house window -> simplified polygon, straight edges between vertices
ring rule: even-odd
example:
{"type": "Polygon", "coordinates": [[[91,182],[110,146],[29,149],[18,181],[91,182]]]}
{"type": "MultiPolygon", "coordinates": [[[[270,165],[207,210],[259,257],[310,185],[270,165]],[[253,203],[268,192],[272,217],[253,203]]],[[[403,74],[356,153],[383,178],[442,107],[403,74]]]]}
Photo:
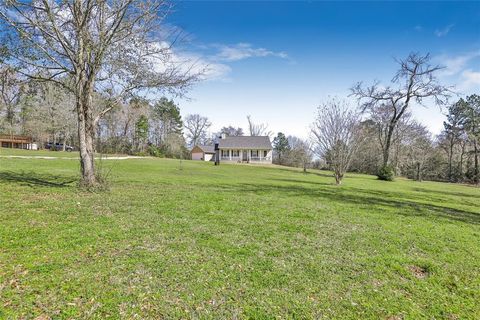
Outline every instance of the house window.
{"type": "Polygon", "coordinates": [[[251,150],[251,157],[258,157],[258,150],[251,150]]]}
{"type": "Polygon", "coordinates": [[[221,156],[224,157],[229,157],[229,150],[221,150],[221,156]]]}
{"type": "Polygon", "coordinates": [[[239,157],[239,150],[232,150],[232,157],[239,157]]]}
{"type": "Polygon", "coordinates": [[[265,149],[263,152],[263,157],[267,157],[268,153],[267,149],[266,151],[265,149]]]}

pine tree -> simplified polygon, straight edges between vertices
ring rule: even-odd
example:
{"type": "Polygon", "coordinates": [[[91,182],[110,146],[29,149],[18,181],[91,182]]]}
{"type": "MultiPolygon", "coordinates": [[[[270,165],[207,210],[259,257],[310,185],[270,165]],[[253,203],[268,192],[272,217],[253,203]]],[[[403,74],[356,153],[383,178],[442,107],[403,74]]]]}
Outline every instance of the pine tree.
{"type": "Polygon", "coordinates": [[[290,150],[290,146],[287,137],[281,132],[280,131],[274,139],[273,142],[274,149],[278,157],[278,163],[281,164],[282,162],[282,158],[283,154],[289,150],[290,150]]]}

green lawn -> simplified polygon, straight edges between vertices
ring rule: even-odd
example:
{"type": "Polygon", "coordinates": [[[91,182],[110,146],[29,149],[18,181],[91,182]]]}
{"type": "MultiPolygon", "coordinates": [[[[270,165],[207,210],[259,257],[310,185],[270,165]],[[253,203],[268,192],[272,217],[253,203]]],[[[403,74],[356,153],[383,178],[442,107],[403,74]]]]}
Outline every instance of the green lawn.
{"type": "MultiPolygon", "coordinates": [[[[378,181],[372,176],[350,174],[338,188],[329,172],[313,171],[307,174],[292,169],[225,164],[215,168],[211,163],[158,159],[108,160],[100,164],[112,183],[110,191],[101,193],[82,192],[75,187],[79,163],[71,159],[29,159],[0,157],[0,318],[10,319],[44,317],[65,319],[118,318],[158,319],[169,318],[233,319],[238,318],[267,319],[273,318],[372,319],[480,319],[480,189],[469,186],[429,182],[421,183],[400,179],[393,183],[378,181]]],[[[16,154],[35,155],[39,153],[15,150],[16,154]]],[[[8,155],[12,151],[1,149],[0,155],[8,155]]]]}

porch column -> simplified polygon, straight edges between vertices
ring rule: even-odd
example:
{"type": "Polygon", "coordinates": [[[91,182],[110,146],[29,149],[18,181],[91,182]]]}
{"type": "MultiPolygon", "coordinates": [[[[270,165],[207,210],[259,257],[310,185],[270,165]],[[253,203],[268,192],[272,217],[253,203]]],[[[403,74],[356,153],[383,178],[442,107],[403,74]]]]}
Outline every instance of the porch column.
{"type": "Polygon", "coordinates": [[[229,159],[231,162],[232,158],[232,151],[233,150],[229,149],[229,159]]]}

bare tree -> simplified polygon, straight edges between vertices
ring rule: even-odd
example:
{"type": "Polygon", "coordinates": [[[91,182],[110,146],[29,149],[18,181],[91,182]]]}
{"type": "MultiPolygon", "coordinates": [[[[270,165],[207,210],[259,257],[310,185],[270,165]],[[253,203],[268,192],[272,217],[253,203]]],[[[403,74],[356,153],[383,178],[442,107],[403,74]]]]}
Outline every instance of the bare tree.
{"type": "Polygon", "coordinates": [[[305,174],[309,165],[311,164],[313,156],[312,145],[311,141],[302,139],[294,136],[289,136],[288,139],[290,148],[287,152],[287,164],[297,167],[302,167],[305,174]]]}
{"type": "Polygon", "coordinates": [[[76,124],[75,113],[75,100],[72,94],[56,84],[51,82],[41,83],[36,86],[36,93],[34,105],[35,113],[33,117],[41,121],[45,131],[49,133],[51,141],[55,143],[62,141],[63,145],[63,151],[65,151],[67,141],[73,135],[76,124]]]}
{"type": "Polygon", "coordinates": [[[171,41],[162,23],[163,19],[170,10],[163,0],[115,0],[107,1],[93,0],[89,1],[75,0],[55,1],[41,0],[37,1],[11,0],[0,3],[0,29],[9,35],[8,49],[16,54],[7,61],[13,65],[24,75],[34,80],[55,82],[73,93],[77,113],[82,183],[88,187],[95,186],[97,182],[94,167],[94,142],[96,123],[120,101],[128,99],[132,96],[168,90],[176,93],[183,92],[204,70],[195,71],[195,67],[190,62],[179,59],[172,50],[171,41]],[[104,93],[112,103],[106,105],[104,109],[95,114],[92,101],[94,92],[104,93]]]}
{"type": "Polygon", "coordinates": [[[254,123],[250,115],[247,116],[249,131],[250,136],[272,136],[273,132],[269,130],[268,129],[268,125],[264,123],[254,123]]]}
{"type": "Polygon", "coordinates": [[[448,87],[440,85],[434,74],[442,67],[430,64],[430,54],[420,55],[416,53],[411,53],[406,59],[397,61],[401,67],[392,80],[392,86],[383,87],[377,82],[370,86],[364,87],[362,83],[357,83],[351,90],[353,96],[357,97],[361,105],[361,111],[374,115],[380,112],[388,115],[388,124],[385,128],[382,145],[383,157],[383,167],[388,165],[393,136],[398,124],[407,113],[412,103],[422,104],[426,98],[433,98],[437,105],[442,105],[446,103],[450,91],[448,87]]]}
{"type": "Polygon", "coordinates": [[[204,143],[207,137],[207,132],[211,125],[211,123],[206,116],[204,117],[198,114],[190,114],[185,117],[184,124],[186,131],[186,135],[188,140],[188,144],[192,147],[200,143],[204,143]]]}
{"type": "Polygon", "coordinates": [[[334,172],[335,179],[337,185],[341,184],[343,178],[350,165],[352,158],[361,144],[361,139],[362,135],[358,134],[360,128],[359,115],[350,109],[347,103],[333,99],[319,106],[317,112],[315,120],[311,127],[312,141],[315,152],[326,161],[334,172]]]}
{"type": "Polygon", "coordinates": [[[234,127],[230,125],[228,127],[226,126],[222,127],[219,133],[215,134],[214,133],[214,137],[219,136],[221,136],[221,134],[225,134],[227,136],[243,136],[244,134],[243,129],[239,127],[234,127]]]}
{"type": "Polygon", "coordinates": [[[431,134],[426,127],[414,121],[410,124],[408,133],[406,136],[404,141],[406,157],[406,164],[413,173],[411,175],[416,181],[422,181],[425,164],[431,155],[433,150],[431,134]]]}
{"type": "Polygon", "coordinates": [[[26,85],[21,80],[13,68],[5,65],[0,65],[0,114],[2,115],[2,119],[0,119],[0,125],[3,120],[7,124],[9,133],[13,135],[15,128],[15,124],[17,120],[19,106],[22,95],[25,91],[26,85]]]}

